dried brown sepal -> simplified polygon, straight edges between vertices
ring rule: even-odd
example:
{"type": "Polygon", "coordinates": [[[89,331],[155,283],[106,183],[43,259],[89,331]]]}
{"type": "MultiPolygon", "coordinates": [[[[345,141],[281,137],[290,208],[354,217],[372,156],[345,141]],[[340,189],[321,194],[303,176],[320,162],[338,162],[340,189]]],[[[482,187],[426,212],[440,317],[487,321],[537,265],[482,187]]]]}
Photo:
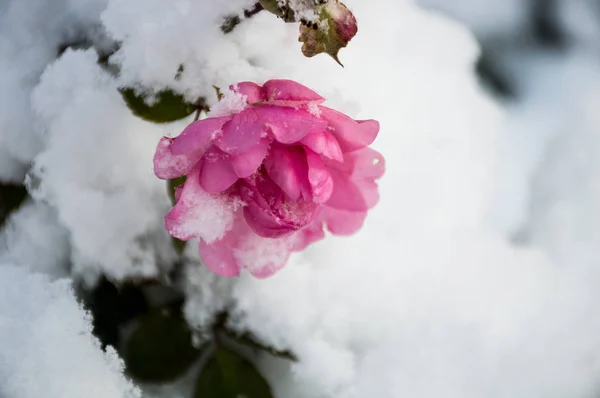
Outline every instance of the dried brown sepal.
{"type": "Polygon", "coordinates": [[[356,19],[350,10],[342,3],[336,0],[331,0],[325,4],[317,7],[316,11],[318,16],[318,21],[311,24],[300,24],[300,32],[299,41],[303,43],[302,48],[303,54],[309,58],[321,53],[327,53],[339,64],[343,66],[338,57],[339,50],[347,46],[348,42],[355,36],[358,30],[356,19]]]}

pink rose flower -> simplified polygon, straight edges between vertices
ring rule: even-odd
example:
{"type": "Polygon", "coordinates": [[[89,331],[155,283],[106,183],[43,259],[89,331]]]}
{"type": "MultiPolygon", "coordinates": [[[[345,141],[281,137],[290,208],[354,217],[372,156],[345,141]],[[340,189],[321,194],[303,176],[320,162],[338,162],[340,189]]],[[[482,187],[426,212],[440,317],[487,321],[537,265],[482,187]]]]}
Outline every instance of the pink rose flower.
{"type": "Polygon", "coordinates": [[[359,121],[321,105],[325,99],[301,84],[288,80],[269,80],[262,87],[249,81],[232,86],[223,99],[212,108],[208,118],[190,123],[178,137],[160,139],[154,158],[154,170],[158,178],[171,179],[186,175],[186,182],[176,191],[176,204],[165,218],[167,231],[180,240],[199,239],[201,259],[209,269],[222,276],[237,276],[243,268],[260,278],[270,276],[284,265],[292,251],[301,250],[309,244],[324,237],[324,226],[335,235],[349,235],[360,229],[369,209],[376,205],[379,198],[376,180],[383,175],[385,166],[383,156],[369,147],[379,132],[379,123],[374,120],[359,121]]]}

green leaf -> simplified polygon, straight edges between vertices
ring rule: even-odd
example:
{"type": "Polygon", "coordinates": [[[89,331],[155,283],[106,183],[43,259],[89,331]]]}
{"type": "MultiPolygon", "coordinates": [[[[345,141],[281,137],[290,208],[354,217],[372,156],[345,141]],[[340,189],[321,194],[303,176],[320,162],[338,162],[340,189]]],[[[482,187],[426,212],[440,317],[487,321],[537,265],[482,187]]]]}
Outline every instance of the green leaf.
{"type": "Polygon", "coordinates": [[[124,359],[128,373],[137,380],[151,382],[164,382],[173,380],[182,375],[198,357],[200,350],[192,346],[192,334],[186,322],[181,316],[165,311],[155,311],[143,317],[130,337],[126,346],[124,359]]]}
{"type": "Polygon", "coordinates": [[[217,346],[213,354],[201,371],[196,381],[195,391],[193,397],[199,398],[272,398],[272,392],[267,382],[252,364],[231,351],[219,346],[217,346]]]}
{"type": "Polygon", "coordinates": [[[17,210],[27,197],[28,196],[27,191],[25,187],[21,185],[5,184],[0,184],[0,226],[2,225],[11,212],[17,210]]]}
{"type": "Polygon", "coordinates": [[[146,98],[142,95],[138,94],[133,88],[120,88],[119,91],[131,111],[137,116],[148,121],[158,123],[163,123],[172,122],[187,117],[197,109],[199,105],[194,103],[186,102],[184,96],[168,89],[158,92],[151,105],[146,102],[146,98]]]}

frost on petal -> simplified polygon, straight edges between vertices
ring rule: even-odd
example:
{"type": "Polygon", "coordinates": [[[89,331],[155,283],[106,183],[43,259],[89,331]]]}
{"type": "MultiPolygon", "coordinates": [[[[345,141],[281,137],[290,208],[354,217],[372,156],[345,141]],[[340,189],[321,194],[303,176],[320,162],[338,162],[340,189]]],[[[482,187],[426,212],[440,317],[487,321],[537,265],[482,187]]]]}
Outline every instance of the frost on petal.
{"type": "Polygon", "coordinates": [[[326,203],[331,196],[334,188],[333,180],[328,170],[321,159],[319,155],[307,148],[305,149],[308,168],[308,179],[312,192],[312,199],[317,203],[326,203]]]}
{"type": "Polygon", "coordinates": [[[270,105],[266,105],[255,108],[261,122],[268,127],[274,138],[280,143],[289,144],[298,142],[308,134],[314,132],[323,131],[327,126],[326,122],[304,110],[287,107],[270,105]]]}
{"type": "Polygon", "coordinates": [[[200,185],[204,191],[211,193],[219,193],[229,188],[237,181],[238,177],[232,165],[228,159],[229,156],[215,147],[211,147],[204,155],[201,164],[199,179],[200,185]]]}
{"type": "Polygon", "coordinates": [[[247,151],[256,145],[263,136],[265,136],[267,131],[264,120],[257,111],[263,107],[245,109],[232,117],[223,127],[223,133],[215,139],[214,143],[218,148],[227,153],[234,155],[238,155],[247,151]]]}
{"type": "Polygon", "coordinates": [[[291,254],[290,245],[288,238],[272,239],[261,237],[251,232],[241,238],[233,252],[234,258],[246,269],[254,276],[258,278],[265,278],[272,275],[283,267],[291,254]]]}
{"type": "Polygon", "coordinates": [[[297,201],[302,197],[306,198],[310,196],[310,191],[308,179],[308,168],[305,153],[302,148],[297,146],[291,147],[273,146],[264,162],[266,171],[274,182],[285,192],[292,201],[297,201]]]}
{"type": "Polygon", "coordinates": [[[246,151],[237,155],[231,155],[229,159],[234,170],[238,177],[243,178],[248,177],[254,173],[259,168],[268,152],[270,144],[270,140],[267,138],[261,138],[257,144],[246,151]]]}
{"type": "Polygon", "coordinates": [[[326,207],[322,212],[320,218],[324,220],[327,225],[327,229],[335,235],[351,235],[358,231],[362,226],[367,215],[367,211],[361,212],[355,212],[347,211],[326,207]]]}
{"type": "Polygon", "coordinates": [[[199,183],[199,167],[195,167],[189,174],[178,199],[177,203],[165,217],[165,226],[171,235],[182,240],[187,240],[195,237],[200,238],[209,243],[224,236],[227,231],[232,228],[236,203],[223,195],[212,195],[203,190],[199,183]]]}
{"type": "Polygon", "coordinates": [[[371,144],[375,139],[379,131],[379,123],[374,120],[356,121],[344,114],[329,108],[321,106],[321,117],[327,121],[332,132],[337,139],[340,146],[343,152],[348,152],[363,148],[371,144]]]}
{"type": "Polygon", "coordinates": [[[210,243],[201,241],[199,245],[200,256],[204,264],[212,271],[222,276],[228,277],[239,276],[241,269],[246,269],[257,278],[264,278],[270,276],[284,266],[290,254],[290,241],[286,238],[273,239],[260,237],[252,231],[238,212],[233,227],[223,238],[210,243]]]}
{"type": "Polygon", "coordinates": [[[172,152],[177,155],[191,153],[198,153],[201,155],[206,151],[211,144],[212,139],[220,132],[223,126],[231,117],[227,117],[209,118],[193,122],[186,127],[181,134],[173,139],[172,148],[172,152]]]}
{"type": "Polygon", "coordinates": [[[263,86],[264,93],[268,101],[304,101],[302,102],[311,101],[323,102],[325,99],[314,91],[303,85],[292,80],[278,79],[274,79],[266,82],[263,86]]]}
{"type": "Polygon", "coordinates": [[[340,162],[343,161],[343,154],[337,140],[333,134],[325,130],[318,132],[312,132],[303,137],[300,143],[306,146],[315,152],[329,158],[340,162]]]}
{"type": "Polygon", "coordinates": [[[154,168],[154,172],[157,177],[164,180],[177,178],[188,173],[200,159],[202,153],[196,153],[192,152],[180,155],[174,155],[172,151],[173,138],[163,137],[159,140],[153,160],[154,168]]]}
{"type": "Polygon", "coordinates": [[[245,96],[238,92],[229,90],[226,90],[223,94],[221,99],[215,104],[211,107],[208,116],[212,118],[217,117],[229,117],[242,111],[248,106],[247,100],[245,96]]]}
{"type": "Polygon", "coordinates": [[[231,85],[229,88],[230,90],[238,93],[246,97],[246,101],[248,104],[252,104],[265,101],[266,97],[264,93],[263,88],[257,84],[252,82],[240,82],[235,85],[231,85]]]}
{"type": "Polygon", "coordinates": [[[209,243],[202,239],[199,242],[199,252],[202,262],[212,271],[219,275],[226,277],[238,276],[240,274],[241,266],[233,255],[233,251],[239,240],[243,235],[248,233],[248,229],[239,210],[234,216],[231,229],[221,238],[213,241],[209,243]]]}

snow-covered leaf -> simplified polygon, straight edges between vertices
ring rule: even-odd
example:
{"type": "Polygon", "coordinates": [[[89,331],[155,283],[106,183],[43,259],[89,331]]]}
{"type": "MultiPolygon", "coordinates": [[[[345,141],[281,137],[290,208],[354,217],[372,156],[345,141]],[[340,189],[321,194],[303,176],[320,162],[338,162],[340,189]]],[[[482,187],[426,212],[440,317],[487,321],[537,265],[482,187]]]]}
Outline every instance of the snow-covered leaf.
{"type": "Polygon", "coordinates": [[[184,118],[192,113],[197,109],[197,105],[186,101],[183,95],[176,93],[172,90],[166,89],[159,92],[153,102],[149,104],[145,96],[140,94],[133,88],[121,88],[119,91],[131,111],[137,116],[148,121],[158,123],[166,123],[175,121],[184,118]]]}
{"type": "Polygon", "coordinates": [[[25,187],[21,185],[4,184],[0,184],[0,226],[3,224],[6,218],[12,211],[16,210],[27,197],[27,191],[25,187]]]}
{"type": "Polygon", "coordinates": [[[172,380],[183,374],[196,359],[201,351],[192,345],[192,334],[188,326],[182,317],[164,310],[159,310],[144,316],[131,336],[127,344],[124,357],[128,373],[137,380],[153,382],[162,382],[172,380]]]}
{"type": "Polygon", "coordinates": [[[235,353],[225,348],[218,346],[211,357],[201,371],[196,382],[196,387],[193,398],[268,398],[272,397],[271,389],[264,378],[256,369],[253,365],[235,353]]]}

